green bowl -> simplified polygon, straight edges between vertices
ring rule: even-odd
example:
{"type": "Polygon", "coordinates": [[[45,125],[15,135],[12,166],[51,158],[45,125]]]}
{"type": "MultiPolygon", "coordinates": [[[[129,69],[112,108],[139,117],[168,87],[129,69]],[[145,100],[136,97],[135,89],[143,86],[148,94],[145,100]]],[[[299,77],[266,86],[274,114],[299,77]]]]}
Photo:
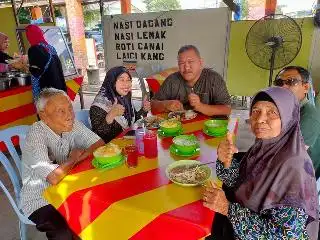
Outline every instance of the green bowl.
{"type": "Polygon", "coordinates": [[[122,157],[121,149],[117,154],[110,156],[104,156],[100,153],[101,154],[98,154],[100,149],[106,147],[110,144],[111,145],[116,145],[113,147],[117,147],[115,146],[117,145],[110,143],[105,146],[103,146],[97,149],[93,152],[93,155],[96,160],[96,162],[103,165],[116,163],[117,162],[121,161],[123,156],[122,157]]]}
{"type": "Polygon", "coordinates": [[[198,148],[199,144],[199,140],[193,135],[181,135],[174,137],[173,140],[174,145],[178,151],[182,154],[188,154],[192,153],[198,148]]]}
{"type": "Polygon", "coordinates": [[[228,130],[228,120],[209,120],[204,123],[204,127],[207,131],[213,135],[221,135],[225,134],[228,130]]]}
{"type": "Polygon", "coordinates": [[[180,121],[174,120],[165,120],[160,123],[160,129],[163,133],[168,134],[173,134],[179,131],[180,131],[182,126],[180,121]],[[175,124],[175,126],[169,127],[165,126],[168,122],[174,124],[175,124]]]}

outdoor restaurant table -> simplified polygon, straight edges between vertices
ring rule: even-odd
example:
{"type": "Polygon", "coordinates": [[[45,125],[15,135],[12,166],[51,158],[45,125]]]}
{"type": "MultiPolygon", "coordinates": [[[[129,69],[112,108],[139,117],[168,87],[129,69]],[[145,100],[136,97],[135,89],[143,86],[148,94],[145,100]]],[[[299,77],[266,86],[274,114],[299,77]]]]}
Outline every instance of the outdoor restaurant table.
{"type": "MultiPolygon", "coordinates": [[[[167,165],[177,160],[186,158],[174,156],[169,152],[169,148],[172,143],[172,138],[158,138],[158,159],[148,159],[140,155],[138,166],[134,168],[128,168],[125,164],[110,170],[95,169],[91,163],[92,157],[85,160],[77,166],[56,186],[51,186],[44,191],[44,197],[51,204],[64,216],[72,230],[80,236],[82,240],[100,240],[111,239],[120,240],[124,239],[155,240],[183,239],[188,240],[201,239],[210,234],[212,222],[214,217],[214,212],[204,207],[201,198],[202,187],[184,187],[171,183],[164,173],[167,165]]],[[[200,154],[190,159],[196,159],[202,162],[209,162],[217,158],[216,151],[217,145],[223,138],[209,137],[202,132],[203,124],[207,117],[201,115],[192,120],[183,123],[184,134],[194,133],[200,141],[200,154]]],[[[133,143],[133,140],[120,137],[111,141],[121,147],[133,143]]],[[[231,132],[237,133],[238,119],[230,118],[228,127],[231,132]]],[[[213,178],[215,178],[215,165],[209,165],[213,171],[213,178]]]]}

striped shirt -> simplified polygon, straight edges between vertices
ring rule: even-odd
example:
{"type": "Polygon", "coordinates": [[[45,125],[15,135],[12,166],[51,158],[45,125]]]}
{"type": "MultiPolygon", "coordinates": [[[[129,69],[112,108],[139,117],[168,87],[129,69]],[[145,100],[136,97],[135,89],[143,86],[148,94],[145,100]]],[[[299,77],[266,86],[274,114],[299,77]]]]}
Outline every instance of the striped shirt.
{"type": "Polygon", "coordinates": [[[63,133],[61,137],[55,133],[43,122],[39,121],[32,125],[26,137],[25,144],[22,149],[22,180],[23,186],[21,190],[21,210],[28,216],[38,209],[49,204],[42,196],[44,190],[51,185],[46,180],[47,176],[61,164],[67,161],[70,151],[75,148],[82,149],[86,149],[101,139],[97,135],[83,125],[82,123],[75,121],[72,131],[67,133],[63,133]]]}

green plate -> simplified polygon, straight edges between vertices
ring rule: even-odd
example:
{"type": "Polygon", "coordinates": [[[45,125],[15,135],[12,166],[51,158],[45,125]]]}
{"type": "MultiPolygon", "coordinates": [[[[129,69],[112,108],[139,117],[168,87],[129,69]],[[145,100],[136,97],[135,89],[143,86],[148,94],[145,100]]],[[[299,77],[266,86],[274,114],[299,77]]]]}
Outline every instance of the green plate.
{"type": "Polygon", "coordinates": [[[169,149],[172,154],[183,157],[191,157],[195,155],[198,155],[200,152],[200,146],[197,147],[192,153],[188,154],[184,154],[180,152],[179,151],[176,147],[175,144],[172,144],[169,149]]]}
{"type": "Polygon", "coordinates": [[[211,132],[207,129],[204,128],[203,131],[206,135],[214,137],[222,137],[226,136],[226,135],[228,131],[227,129],[224,133],[220,134],[215,134],[211,132]]]}
{"type": "Polygon", "coordinates": [[[175,133],[170,134],[166,133],[165,133],[160,129],[158,129],[158,135],[161,137],[174,137],[182,134],[183,132],[183,128],[181,127],[179,131],[175,133]]]}
{"type": "Polygon", "coordinates": [[[184,166],[197,164],[201,164],[201,162],[193,160],[179,160],[169,165],[166,169],[166,176],[174,183],[182,186],[189,187],[201,185],[205,183],[211,176],[212,171],[211,170],[207,165],[203,165],[199,167],[204,170],[206,172],[206,176],[200,181],[196,183],[182,183],[178,181],[177,181],[170,176],[170,171],[174,168],[180,166],[184,166]]]}
{"type": "Polygon", "coordinates": [[[92,160],[92,164],[95,168],[100,169],[110,169],[114,168],[123,164],[126,158],[124,157],[126,156],[122,156],[122,157],[119,161],[108,164],[102,164],[100,163],[95,159],[92,160]]]}

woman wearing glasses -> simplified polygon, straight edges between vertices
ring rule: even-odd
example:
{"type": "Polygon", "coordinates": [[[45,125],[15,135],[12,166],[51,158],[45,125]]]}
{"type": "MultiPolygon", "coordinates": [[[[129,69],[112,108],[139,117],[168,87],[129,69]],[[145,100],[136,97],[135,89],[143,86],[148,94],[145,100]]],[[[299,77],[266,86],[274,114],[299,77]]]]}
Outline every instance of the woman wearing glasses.
{"type": "Polygon", "coordinates": [[[203,196],[204,205],[216,212],[212,233],[213,239],[244,239],[248,240],[265,239],[309,239],[316,240],[318,232],[318,199],[314,171],[311,160],[305,148],[299,128],[299,103],[293,94],[288,90],[278,87],[273,87],[259,92],[254,98],[250,110],[250,120],[251,128],[256,137],[255,143],[245,154],[238,153],[230,135],[218,147],[217,175],[223,182],[223,188],[219,189],[214,184],[206,189],[203,196]]]}
{"type": "Polygon", "coordinates": [[[308,100],[307,95],[311,83],[309,82],[310,76],[309,72],[305,69],[301,67],[297,66],[289,66],[282,69],[276,77],[274,85],[289,89],[298,99],[300,103],[300,126],[303,138],[310,157],[312,159],[315,171],[316,178],[318,179],[320,176],[320,113],[318,108],[316,107],[308,100]]]}

